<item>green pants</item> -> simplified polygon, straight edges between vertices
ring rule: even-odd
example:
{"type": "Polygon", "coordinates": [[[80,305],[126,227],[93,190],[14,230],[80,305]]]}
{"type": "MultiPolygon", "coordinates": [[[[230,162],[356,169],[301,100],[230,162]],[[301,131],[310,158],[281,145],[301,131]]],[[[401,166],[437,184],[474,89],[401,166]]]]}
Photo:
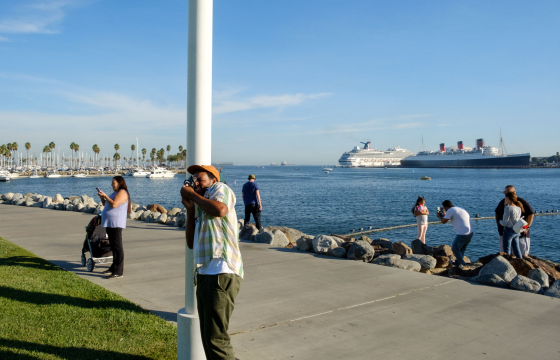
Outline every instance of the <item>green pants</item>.
{"type": "Polygon", "coordinates": [[[234,308],[234,301],[239,291],[242,279],[238,276],[234,274],[204,275],[198,274],[196,294],[202,341],[207,360],[235,360],[233,349],[230,342],[230,338],[228,334],[229,320],[234,308]]]}

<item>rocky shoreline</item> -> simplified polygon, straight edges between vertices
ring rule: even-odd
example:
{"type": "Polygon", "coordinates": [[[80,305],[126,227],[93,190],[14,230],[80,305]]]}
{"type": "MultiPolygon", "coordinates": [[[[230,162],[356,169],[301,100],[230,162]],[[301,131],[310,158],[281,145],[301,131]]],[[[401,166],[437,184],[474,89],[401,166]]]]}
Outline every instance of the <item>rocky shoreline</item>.
{"type": "Polygon", "coordinates": [[[472,262],[466,256],[464,260],[468,264],[461,269],[451,264],[456,260],[450,246],[446,245],[431,247],[424,244],[419,240],[413,240],[410,247],[402,242],[393,242],[385,238],[371,239],[364,235],[357,238],[337,234],[313,236],[305,234],[298,230],[284,227],[270,227],[258,231],[253,223],[242,227],[240,219],[240,239],[329,256],[370,263],[375,265],[386,266],[423,273],[460,279],[474,283],[511,289],[560,298],[560,264],[529,255],[522,259],[503,253],[498,253],[479,258],[476,262],[472,262]]]}
{"type": "MultiPolygon", "coordinates": [[[[402,242],[393,242],[385,238],[371,239],[363,234],[357,238],[338,234],[312,236],[292,228],[271,226],[259,231],[253,223],[243,224],[243,220],[238,220],[240,239],[300,251],[391,267],[428,274],[456,278],[480,284],[518,290],[560,298],[560,264],[529,255],[521,259],[502,253],[491,254],[472,262],[465,257],[466,266],[462,269],[451,265],[456,260],[449,245],[430,247],[417,240],[413,240],[410,247],[402,242]]],[[[32,193],[23,194],[16,193],[7,193],[0,196],[0,204],[33,207],[55,210],[81,212],[99,215],[103,210],[103,205],[88,195],[63,197],[58,193],[53,197],[32,193]]],[[[175,207],[169,210],[158,204],[140,205],[132,202],[132,212],[128,215],[128,219],[182,228],[186,226],[186,210],[175,207]]]]}

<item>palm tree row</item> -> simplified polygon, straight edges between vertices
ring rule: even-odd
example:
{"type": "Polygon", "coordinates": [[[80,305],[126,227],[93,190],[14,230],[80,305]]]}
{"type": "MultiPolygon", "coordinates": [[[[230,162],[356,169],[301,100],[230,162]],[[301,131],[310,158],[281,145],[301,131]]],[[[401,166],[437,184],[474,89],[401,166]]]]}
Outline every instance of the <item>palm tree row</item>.
{"type": "MultiPolygon", "coordinates": [[[[171,145],[167,145],[166,147],[159,150],[152,148],[149,157],[154,166],[156,159],[161,163],[165,161],[172,162],[177,162],[186,159],[186,150],[181,146],[178,147],[179,152],[175,155],[170,154],[171,149],[171,145]],[[164,155],[167,150],[167,156],[164,155]]],[[[15,155],[19,147],[16,141],[11,143],[0,145],[0,166],[6,166],[9,164],[13,165],[14,161],[14,157],[20,159],[15,155]]],[[[58,157],[53,156],[56,148],[56,144],[52,140],[49,144],[44,146],[42,150],[47,166],[54,166],[56,160],[58,163],[58,157]]],[[[71,154],[70,167],[78,167],[80,159],[78,153],[81,146],[73,141],[70,145],[71,154]]],[[[93,163],[94,167],[101,159],[106,161],[110,158],[98,158],[101,150],[97,144],[93,144],[92,149],[94,154],[93,163]]],[[[115,152],[112,159],[118,162],[121,160],[120,147],[118,143],[114,145],[115,152]]],[[[26,162],[28,169],[30,164],[29,157],[29,151],[31,148],[31,143],[26,141],[25,148],[27,153],[26,158],[20,160],[26,162]]],[[[136,149],[136,144],[131,144],[131,155],[128,159],[124,157],[124,161],[131,161],[136,158],[133,153],[136,149]]],[[[148,152],[146,148],[142,148],[140,151],[142,158],[143,167],[146,165],[146,156],[148,152]]]]}

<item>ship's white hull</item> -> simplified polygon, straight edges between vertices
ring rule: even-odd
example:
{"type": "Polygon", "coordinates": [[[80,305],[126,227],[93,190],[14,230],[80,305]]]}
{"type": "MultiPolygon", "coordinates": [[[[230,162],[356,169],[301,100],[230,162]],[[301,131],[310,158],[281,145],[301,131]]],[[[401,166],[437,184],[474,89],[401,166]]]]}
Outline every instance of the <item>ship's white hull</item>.
{"type": "Polygon", "coordinates": [[[339,165],[346,167],[375,167],[396,166],[400,165],[401,158],[402,159],[413,154],[412,152],[398,147],[389,149],[385,151],[374,149],[359,149],[357,146],[354,150],[344,153],[339,160],[339,165]]]}
{"type": "Polygon", "coordinates": [[[151,174],[149,173],[151,172],[149,172],[145,171],[147,172],[135,172],[130,175],[130,176],[135,177],[146,177],[151,174]]]}
{"type": "Polygon", "coordinates": [[[162,173],[150,174],[145,177],[149,178],[173,178],[175,175],[175,173],[168,172],[170,173],[162,173]]]}
{"type": "Polygon", "coordinates": [[[6,182],[11,180],[11,177],[8,175],[0,175],[0,181],[2,181],[6,182]]]}

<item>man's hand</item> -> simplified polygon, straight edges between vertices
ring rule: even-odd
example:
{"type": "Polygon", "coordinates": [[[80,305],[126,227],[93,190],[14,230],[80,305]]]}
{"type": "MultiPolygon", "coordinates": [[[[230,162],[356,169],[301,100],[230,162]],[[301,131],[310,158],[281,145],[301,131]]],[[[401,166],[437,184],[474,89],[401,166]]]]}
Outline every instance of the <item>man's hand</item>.
{"type": "Polygon", "coordinates": [[[262,206],[263,205],[259,204],[259,211],[262,211],[262,206]]]}
{"type": "Polygon", "coordinates": [[[196,193],[194,189],[191,187],[186,185],[182,187],[180,192],[182,199],[191,201],[193,200],[196,193]]]}

